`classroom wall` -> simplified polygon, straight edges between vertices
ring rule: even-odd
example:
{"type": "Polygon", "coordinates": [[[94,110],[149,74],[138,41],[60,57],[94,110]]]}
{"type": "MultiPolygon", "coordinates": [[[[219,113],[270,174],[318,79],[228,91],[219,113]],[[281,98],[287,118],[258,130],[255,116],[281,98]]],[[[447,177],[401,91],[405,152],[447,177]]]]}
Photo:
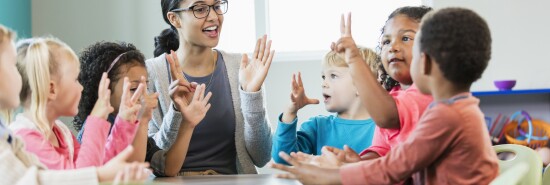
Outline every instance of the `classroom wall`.
{"type": "Polygon", "coordinates": [[[17,29],[18,37],[22,38],[31,36],[31,0],[0,0],[0,23],[16,31],[17,29]]]}
{"type": "Polygon", "coordinates": [[[545,36],[550,28],[547,12],[550,5],[550,1],[540,0],[527,1],[507,0],[434,0],[426,3],[431,3],[434,8],[439,8],[452,6],[456,6],[469,8],[479,13],[488,22],[491,32],[493,40],[492,49],[492,59],[482,79],[475,83],[473,89],[476,90],[496,90],[493,84],[493,80],[510,79],[516,79],[517,83],[515,89],[529,89],[550,88],[550,75],[548,71],[550,68],[550,62],[544,55],[549,51],[546,43],[550,43],[550,37],[545,36]]]}

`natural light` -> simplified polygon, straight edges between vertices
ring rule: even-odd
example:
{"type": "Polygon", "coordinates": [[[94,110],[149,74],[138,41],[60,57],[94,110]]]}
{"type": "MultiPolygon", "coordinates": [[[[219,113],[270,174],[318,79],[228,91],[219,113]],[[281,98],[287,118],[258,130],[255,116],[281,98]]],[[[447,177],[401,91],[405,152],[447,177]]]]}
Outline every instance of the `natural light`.
{"type": "MultiPolygon", "coordinates": [[[[380,30],[390,13],[397,8],[403,6],[412,5],[416,6],[421,5],[421,0],[386,0],[382,1],[362,0],[351,0],[329,1],[307,0],[270,0],[268,3],[268,18],[267,27],[269,28],[268,32],[273,41],[273,48],[280,52],[324,51],[329,49],[330,43],[337,40],[340,36],[339,29],[340,15],[343,13],[352,12],[353,32],[355,40],[359,45],[376,48],[380,35],[380,30]]],[[[255,5],[253,0],[241,0],[237,1],[230,1],[229,10],[225,17],[225,21],[219,48],[223,48],[228,51],[237,52],[252,52],[256,35],[255,14],[255,5]]]]}

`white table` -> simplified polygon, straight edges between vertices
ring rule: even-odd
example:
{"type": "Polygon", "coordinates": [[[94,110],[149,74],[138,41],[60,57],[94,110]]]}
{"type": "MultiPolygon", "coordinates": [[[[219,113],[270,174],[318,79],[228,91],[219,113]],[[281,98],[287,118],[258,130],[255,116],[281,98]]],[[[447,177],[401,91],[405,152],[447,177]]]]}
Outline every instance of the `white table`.
{"type": "Polygon", "coordinates": [[[261,174],[259,175],[220,175],[198,176],[190,176],[168,177],[156,177],[152,178],[152,182],[146,183],[147,184],[151,183],[154,184],[174,184],[197,185],[260,185],[264,185],[262,184],[271,185],[298,185],[302,184],[295,180],[292,180],[276,178],[275,175],[269,174],[261,174]]]}

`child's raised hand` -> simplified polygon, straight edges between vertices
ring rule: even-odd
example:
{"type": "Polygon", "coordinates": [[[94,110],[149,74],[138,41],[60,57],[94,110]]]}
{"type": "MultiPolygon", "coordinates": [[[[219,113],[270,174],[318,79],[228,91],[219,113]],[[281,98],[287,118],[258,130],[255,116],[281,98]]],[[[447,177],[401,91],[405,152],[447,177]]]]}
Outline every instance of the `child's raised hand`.
{"type": "Polygon", "coordinates": [[[275,51],[271,50],[271,40],[267,41],[267,35],[264,35],[263,37],[257,40],[256,46],[252,57],[252,61],[249,61],[247,54],[243,54],[239,71],[239,82],[243,90],[247,92],[255,92],[259,91],[268,73],[275,51]]]}
{"type": "Polygon", "coordinates": [[[130,83],[128,77],[125,77],[124,80],[123,87],[123,91],[119,108],[118,116],[122,119],[131,123],[134,123],[138,118],[138,112],[141,108],[140,100],[145,88],[145,84],[141,83],[140,84],[132,96],[130,89],[130,83]]]}
{"type": "Polygon", "coordinates": [[[309,104],[319,104],[319,100],[317,99],[312,99],[308,98],[305,94],[305,90],[303,85],[301,77],[301,73],[297,73],[299,75],[293,74],[291,83],[292,91],[290,95],[291,100],[291,104],[287,108],[286,112],[283,113],[283,117],[281,121],[288,123],[292,122],[296,117],[298,110],[309,104]]]}
{"type": "MultiPolygon", "coordinates": [[[[197,85],[196,83],[189,83],[186,79],[183,74],[183,71],[179,64],[179,60],[176,53],[175,52],[171,50],[171,54],[166,54],[166,58],[169,63],[170,67],[171,78],[173,82],[170,85],[170,87],[178,87],[179,90],[174,93],[175,94],[170,96],[175,103],[177,103],[176,100],[177,98],[180,103],[182,100],[187,102],[191,101],[194,92],[197,85]],[[183,100],[182,97],[186,97],[183,100]]],[[[169,89],[172,90],[172,88],[169,89]]]]}
{"type": "Polygon", "coordinates": [[[103,73],[98,89],[98,98],[90,114],[91,115],[99,118],[106,119],[107,119],[108,115],[114,111],[114,109],[111,105],[110,102],[110,98],[111,92],[109,88],[109,85],[110,81],[107,77],[107,73],[103,73]]]}
{"type": "Polygon", "coordinates": [[[301,77],[301,73],[297,73],[299,75],[293,74],[291,86],[292,86],[291,98],[291,102],[292,102],[289,108],[289,110],[295,113],[300,109],[307,105],[312,104],[319,104],[319,100],[317,99],[311,99],[306,96],[305,91],[301,77]]]}
{"type": "Polygon", "coordinates": [[[193,98],[189,104],[183,106],[180,110],[181,114],[182,113],[184,124],[190,128],[194,129],[200,122],[205,116],[207,112],[210,108],[212,104],[208,103],[208,102],[212,95],[210,91],[205,97],[205,88],[206,90],[205,84],[200,84],[202,85],[197,86],[196,90],[194,94],[193,98]]]}
{"type": "MultiPolygon", "coordinates": [[[[138,117],[140,120],[144,120],[148,122],[152,117],[153,110],[157,108],[158,104],[158,93],[152,93],[148,94],[146,88],[143,88],[142,95],[143,96],[141,100],[141,109],[139,115],[138,113],[138,117]]],[[[141,76],[141,82],[139,82],[145,86],[147,85],[145,77],[141,76]]]]}
{"type": "Polygon", "coordinates": [[[352,37],[351,28],[351,13],[348,13],[347,20],[346,22],[342,13],[341,18],[341,23],[340,25],[341,37],[335,44],[334,41],[331,45],[331,49],[336,52],[345,56],[345,61],[349,64],[360,61],[362,60],[359,49],[357,47],[352,37]]]}

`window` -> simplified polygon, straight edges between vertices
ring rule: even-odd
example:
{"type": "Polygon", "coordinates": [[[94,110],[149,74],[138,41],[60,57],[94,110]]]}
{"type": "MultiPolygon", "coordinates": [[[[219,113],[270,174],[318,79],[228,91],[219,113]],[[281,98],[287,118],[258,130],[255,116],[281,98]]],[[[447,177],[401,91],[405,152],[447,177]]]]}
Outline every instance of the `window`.
{"type": "Polygon", "coordinates": [[[325,51],[329,49],[330,43],[336,41],[340,36],[340,15],[348,12],[352,12],[352,31],[356,44],[372,48],[376,47],[379,41],[380,31],[390,13],[397,8],[403,6],[412,5],[416,6],[421,5],[421,0],[414,0],[408,1],[400,0],[391,0],[377,1],[355,0],[323,1],[313,0],[273,0],[269,2],[270,34],[274,41],[274,45],[278,51],[286,52],[309,51],[325,51]]]}
{"type": "Polygon", "coordinates": [[[224,16],[224,21],[221,33],[220,41],[217,48],[228,52],[247,53],[253,52],[255,46],[256,40],[256,30],[254,22],[255,22],[255,9],[253,0],[230,0],[229,3],[228,12],[224,16]]]}

